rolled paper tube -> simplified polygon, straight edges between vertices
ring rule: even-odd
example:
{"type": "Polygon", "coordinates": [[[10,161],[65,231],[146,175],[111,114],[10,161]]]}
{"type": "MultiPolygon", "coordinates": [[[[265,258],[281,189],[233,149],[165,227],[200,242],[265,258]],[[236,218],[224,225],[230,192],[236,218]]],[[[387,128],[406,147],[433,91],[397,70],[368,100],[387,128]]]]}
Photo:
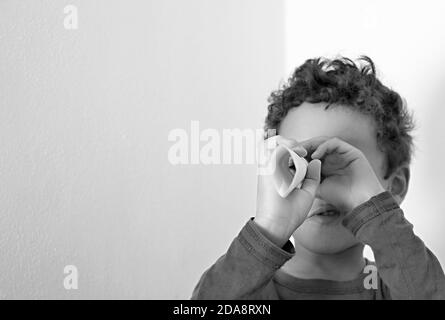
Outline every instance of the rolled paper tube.
{"type": "Polygon", "coordinates": [[[294,151],[287,147],[283,145],[279,145],[275,150],[272,158],[276,165],[273,175],[274,184],[277,191],[280,196],[284,198],[288,196],[294,189],[300,186],[305,177],[308,163],[305,159],[297,155],[294,151]],[[288,164],[289,154],[295,166],[295,173],[293,176],[289,169],[289,162],[288,164]]]}

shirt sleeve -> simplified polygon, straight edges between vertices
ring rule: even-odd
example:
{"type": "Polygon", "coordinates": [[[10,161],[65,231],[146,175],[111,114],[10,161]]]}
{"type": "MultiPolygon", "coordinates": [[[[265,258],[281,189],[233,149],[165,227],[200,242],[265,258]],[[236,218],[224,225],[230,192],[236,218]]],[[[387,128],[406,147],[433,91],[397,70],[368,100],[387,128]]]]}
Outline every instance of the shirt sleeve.
{"type": "Polygon", "coordinates": [[[439,262],[433,253],[428,249],[420,238],[413,232],[413,225],[406,220],[402,210],[389,192],[383,192],[357,207],[343,220],[343,225],[348,229],[362,242],[370,246],[373,250],[379,275],[389,290],[391,299],[445,299],[445,277],[439,262]]]}
{"type": "Polygon", "coordinates": [[[284,263],[292,257],[295,251],[291,242],[289,241],[281,248],[271,242],[268,238],[264,236],[251,218],[242,229],[238,235],[232,242],[227,252],[212,265],[201,277],[193,292],[191,299],[247,299],[252,296],[259,297],[256,293],[267,285],[271,281],[275,271],[281,267],[284,263]]]}

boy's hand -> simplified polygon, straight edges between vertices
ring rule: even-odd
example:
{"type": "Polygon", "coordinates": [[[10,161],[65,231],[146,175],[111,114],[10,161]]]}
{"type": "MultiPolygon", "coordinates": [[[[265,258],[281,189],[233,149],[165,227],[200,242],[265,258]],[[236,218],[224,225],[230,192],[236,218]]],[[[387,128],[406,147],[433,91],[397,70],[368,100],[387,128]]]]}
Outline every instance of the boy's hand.
{"type": "Polygon", "coordinates": [[[300,143],[310,154],[313,150],[311,157],[314,159],[318,159],[322,160],[322,170],[321,168],[322,180],[316,195],[329,203],[335,206],[340,210],[347,213],[359,205],[365,202],[375,195],[385,191],[371,166],[362,152],[358,149],[338,138],[318,137],[300,143]]]}
{"type": "MultiPolygon", "coordinates": [[[[306,176],[300,189],[294,189],[285,199],[280,196],[275,188],[271,173],[258,176],[257,206],[256,213],[255,222],[270,240],[281,247],[287,242],[292,234],[304,221],[312,205],[320,180],[321,163],[320,160],[312,160],[308,166],[306,176]]],[[[276,139],[276,143],[284,145],[291,149],[300,156],[303,157],[308,153],[294,140],[286,139],[280,136],[275,136],[268,139],[276,139]]],[[[268,161],[274,161],[270,157],[274,150],[270,150],[268,156],[268,161]]],[[[280,164],[275,164],[274,168],[278,170],[280,164]]]]}

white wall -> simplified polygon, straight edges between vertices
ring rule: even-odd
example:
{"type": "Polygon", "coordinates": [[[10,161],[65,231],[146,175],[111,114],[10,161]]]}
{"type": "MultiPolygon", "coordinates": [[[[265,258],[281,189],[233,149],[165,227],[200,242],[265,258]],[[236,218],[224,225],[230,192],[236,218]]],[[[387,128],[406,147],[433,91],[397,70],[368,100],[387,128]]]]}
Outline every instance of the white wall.
{"type": "Polygon", "coordinates": [[[223,253],[246,220],[253,215],[256,183],[254,166],[172,166],[167,160],[167,152],[172,143],[167,140],[168,132],[176,127],[189,130],[190,120],[199,120],[202,128],[260,128],[265,114],[266,98],[271,90],[276,88],[284,70],[283,3],[276,0],[186,0],[129,1],[119,0],[28,1],[1,0],[0,8],[0,298],[188,298],[203,271],[223,253]],[[63,286],[64,265],[75,265],[79,271],[79,290],[66,291],[63,286]],[[63,9],[68,4],[77,5],[79,18],[79,30],[65,30],[63,9]]]}
{"type": "Polygon", "coordinates": [[[416,152],[412,168],[412,176],[409,193],[402,206],[408,219],[414,224],[414,229],[445,266],[445,240],[444,236],[445,218],[444,188],[445,172],[442,168],[445,161],[445,156],[443,124],[445,120],[445,21],[442,16],[445,11],[445,1],[348,1],[344,0],[334,1],[321,0],[315,1],[301,1],[287,0],[285,8],[286,16],[286,66],[287,74],[310,57],[341,54],[354,58],[364,54],[370,56],[376,64],[383,81],[405,97],[416,118],[418,128],[415,133],[416,152]]]}

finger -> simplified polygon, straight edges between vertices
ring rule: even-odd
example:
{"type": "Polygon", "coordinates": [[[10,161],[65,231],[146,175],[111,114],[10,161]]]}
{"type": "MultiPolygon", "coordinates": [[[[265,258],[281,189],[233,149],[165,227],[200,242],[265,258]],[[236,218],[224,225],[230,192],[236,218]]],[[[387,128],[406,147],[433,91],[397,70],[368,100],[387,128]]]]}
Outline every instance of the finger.
{"type": "Polygon", "coordinates": [[[353,147],[340,139],[336,138],[332,138],[319,145],[318,148],[311,155],[312,159],[319,159],[323,157],[324,155],[336,152],[340,154],[346,153],[349,151],[354,150],[354,147],[353,147]]]}
{"type": "Polygon", "coordinates": [[[303,157],[304,157],[308,154],[307,153],[306,149],[301,146],[297,146],[291,149],[291,150],[295,152],[298,156],[303,157]]]}
{"type": "Polygon", "coordinates": [[[318,136],[320,137],[316,137],[300,142],[299,144],[300,146],[306,149],[306,150],[309,154],[313,152],[323,143],[329,140],[330,138],[326,136],[318,136]]]}
{"type": "Polygon", "coordinates": [[[317,190],[318,187],[320,183],[321,167],[321,161],[317,159],[313,160],[308,164],[306,176],[303,182],[301,189],[306,191],[312,195],[314,197],[315,197],[317,190]]]}

